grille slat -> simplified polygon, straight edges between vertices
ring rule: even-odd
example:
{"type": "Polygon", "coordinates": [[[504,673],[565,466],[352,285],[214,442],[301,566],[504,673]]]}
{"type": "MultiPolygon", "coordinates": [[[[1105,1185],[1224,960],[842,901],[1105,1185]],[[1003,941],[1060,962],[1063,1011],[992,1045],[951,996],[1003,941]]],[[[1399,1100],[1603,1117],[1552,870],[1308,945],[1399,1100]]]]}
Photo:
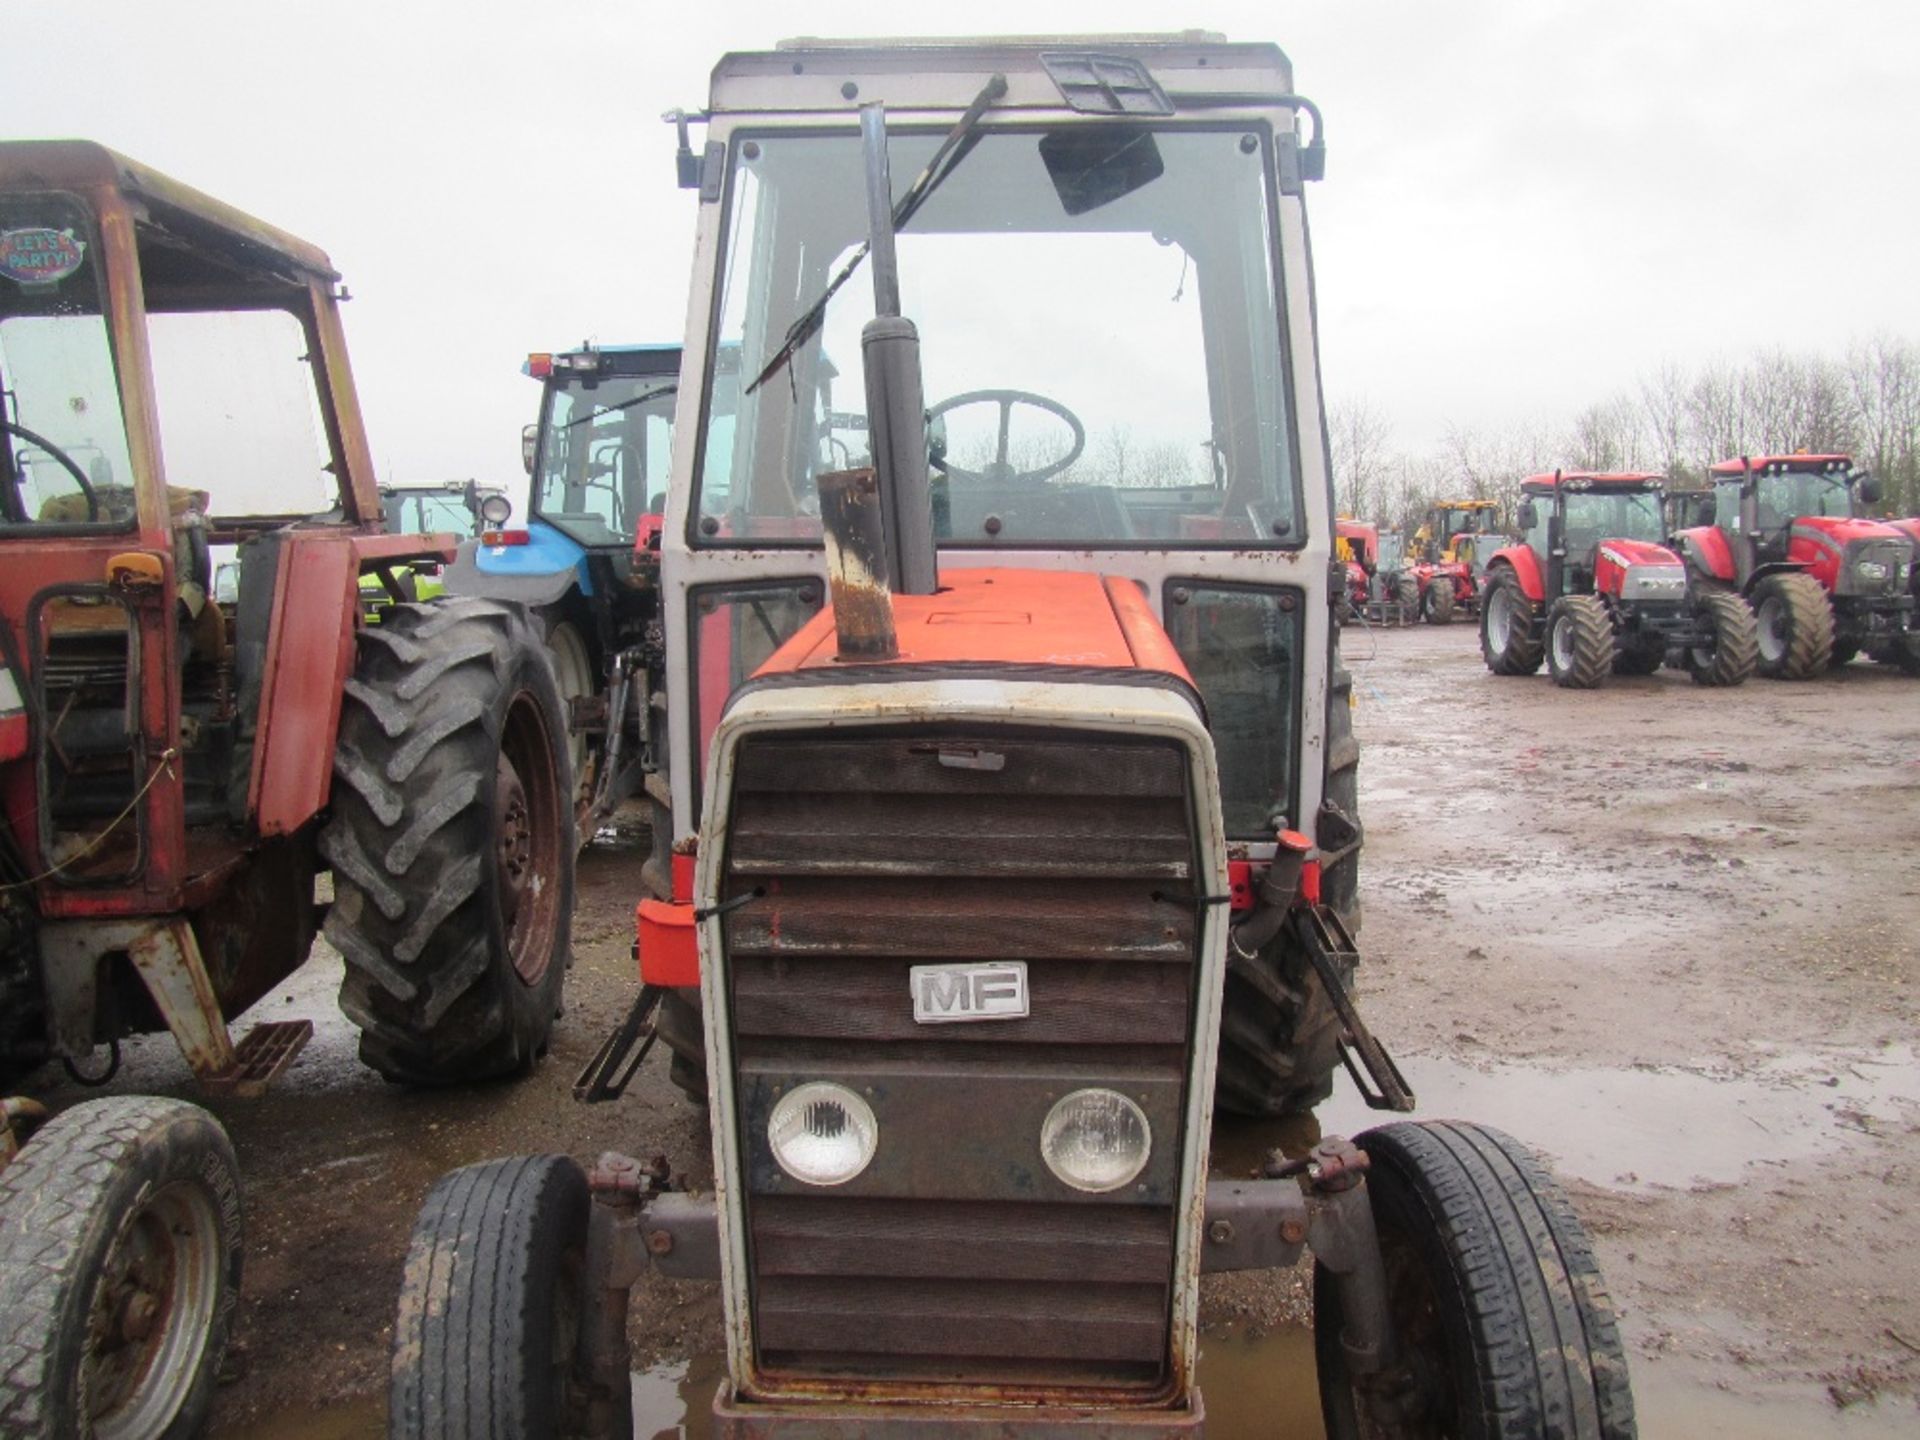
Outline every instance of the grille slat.
{"type": "Polygon", "coordinates": [[[765,891],[726,918],[725,945],[743,1155],[754,1332],[761,1363],[780,1372],[899,1379],[960,1376],[981,1359],[1041,1384],[1152,1386],[1167,1363],[1178,1168],[1199,921],[1184,751],[1172,743],[1087,736],[932,730],[748,737],[736,758],[724,894],[765,891]],[[808,1078],[834,1078],[866,1094],[881,1124],[881,1149],[865,1173],[831,1192],[809,1190],[782,1174],[766,1149],[765,1122],[777,1097],[808,1078]],[[1039,1156],[1040,1123],[1059,1096],[1089,1083],[1122,1087],[1148,1112],[1155,1142],[1147,1169],[1121,1193],[1082,1196],[1052,1177],[1039,1156]],[[1026,960],[1031,1013],[1024,1019],[924,1026],[913,1019],[913,964],[1026,960]]]}

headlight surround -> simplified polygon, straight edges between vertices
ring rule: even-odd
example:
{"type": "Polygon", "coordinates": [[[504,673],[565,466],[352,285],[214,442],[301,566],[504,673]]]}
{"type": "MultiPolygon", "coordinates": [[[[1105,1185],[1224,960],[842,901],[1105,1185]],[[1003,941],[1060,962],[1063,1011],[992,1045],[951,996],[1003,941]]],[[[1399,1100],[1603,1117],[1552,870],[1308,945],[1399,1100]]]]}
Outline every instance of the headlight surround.
{"type": "Polygon", "coordinates": [[[777,1101],[768,1119],[768,1142],[775,1161],[787,1175],[807,1185],[826,1187],[841,1185],[853,1180],[867,1168],[878,1149],[878,1124],[872,1108],[853,1090],[837,1083],[819,1081],[800,1084],[777,1101]]]}
{"type": "Polygon", "coordinates": [[[1128,1185],[1144,1170],[1152,1151],[1151,1129],[1143,1109],[1130,1098],[1114,1090],[1096,1087],[1073,1091],[1054,1104],[1042,1125],[1040,1139],[1041,1155],[1051,1173],[1065,1185],[1085,1193],[1107,1193],[1128,1185]]]}
{"type": "Polygon", "coordinates": [[[1622,579],[1621,598],[1628,600],[1663,600],[1679,602],[1685,598],[1687,587],[1685,571],[1681,566],[1636,564],[1626,570],[1622,579]]]}
{"type": "Polygon", "coordinates": [[[1876,582],[1883,582],[1889,578],[1893,568],[1885,563],[1873,560],[1862,560],[1855,563],[1855,572],[1861,579],[1876,582]]]}

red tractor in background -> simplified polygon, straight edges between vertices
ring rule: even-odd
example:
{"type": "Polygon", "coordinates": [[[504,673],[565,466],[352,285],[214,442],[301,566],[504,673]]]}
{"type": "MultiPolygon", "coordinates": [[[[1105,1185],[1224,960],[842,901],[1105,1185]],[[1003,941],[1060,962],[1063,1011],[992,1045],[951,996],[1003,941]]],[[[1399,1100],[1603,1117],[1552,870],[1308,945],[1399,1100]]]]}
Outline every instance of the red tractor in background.
{"type": "Polygon", "coordinates": [[[1517,516],[1523,541],[1498,551],[1490,561],[1481,617],[1481,646],[1487,666],[1497,675],[1533,674],[1545,659],[1554,682],[1564,688],[1595,689],[1611,675],[1649,675],[1669,660],[1706,686],[1743,684],[1755,667],[1754,617],[1738,595],[1715,589],[1690,591],[1684,562],[1663,544],[1662,476],[1649,473],[1556,472],[1526,479],[1517,516]]]}
{"type": "MultiPolygon", "coordinates": [[[[566,964],[573,858],[563,720],[549,662],[517,609],[481,602],[407,603],[401,567],[451,558],[454,536],[388,533],[344,346],[336,272],[320,250],[92,143],[0,143],[0,851],[0,1082],[10,1089],[53,1060],[83,1085],[111,1079],[124,1036],[168,1031],[210,1094],[257,1094],[311,1036],[310,1020],[269,1021],[235,1044],[227,1026],[305,961],[319,923],[347,961],[341,1008],[362,1031],[361,1058],[392,1080],[442,1082],[522,1072],[544,1051],[566,964]],[[367,624],[358,585],[371,574],[395,601],[367,624]],[[221,598],[213,556],[235,546],[236,585],[221,598]],[[315,891],[331,868],[331,906],[315,891]]],[[[240,1269],[241,1208],[233,1149],[213,1115],[180,1100],[117,1094],[55,1114],[24,1096],[0,1100],[0,1426],[5,1435],[184,1435],[198,1430],[217,1380],[240,1269]]]]}
{"type": "Polygon", "coordinates": [[[1339,517],[1336,521],[1336,555],[1345,565],[1345,585],[1343,593],[1349,613],[1365,614],[1372,597],[1372,588],[1378,569],[1380,537],[1378,526],[1348,517],[1339,517]]]}
{"type": "Polygon", "coordinates": [[[1415,533],[1409,548],[1419,589],[1419,614],[1427,623],[1446,624],[1458,613],[1476,614],[1488,557],[1509,538],[1499,528],[1499,502],[1474,499],[1435,502],[1429,509],[1425,520],[1415,533]]]}
{"type": "Polygon", "coordinates": [[[1728,459],[1711,467],[1715,518],[1677,535],[1693,584],[1745,597],[1758,617],[1759,673],[1775,679],[1808,679],[1863,652],[1920,676],[1920,642],[1913,589],[1916,542],[1910,532],[1860,515],[1859,507],[1880,502],[1880,483],[1842,454],[1796,454],[1728,459]]]}

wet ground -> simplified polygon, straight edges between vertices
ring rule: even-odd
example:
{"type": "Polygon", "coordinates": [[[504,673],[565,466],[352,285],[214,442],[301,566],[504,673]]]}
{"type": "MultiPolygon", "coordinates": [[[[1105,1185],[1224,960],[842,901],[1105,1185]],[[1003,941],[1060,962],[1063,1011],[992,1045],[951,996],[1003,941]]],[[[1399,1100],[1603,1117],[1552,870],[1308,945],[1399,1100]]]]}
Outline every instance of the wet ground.
{"type": "MultiPolygon", "coordinates": [[[[1420,1093],[1422,1115],[1473,1118],[1503,1127],[1547,1152],[1589,1225],[1621,1312],[1647,1437],[1920,1434],[1920,1210],[1920,1079],[1915,982],[1920,956],[1920,685],[1863,662],[1814,684],[1709,692],[1666,674],[1583,695],[1485,674],[1468,624],[1358,636],[1354,652],[1366,821],[1364,1006],[1420,1093]]],[[[311,1016],[318,1038],[265,1102],[221,1105],[248,1177],[248,1266],[234,1362],[216,1411],[216,1435],[348,1440],[381,1435],[386,1346],[405,1238],[423,1191],[446,1167],[520,1149],[659,1151],[697,1180],[710,1169],[703,1126],[651,1063],[623,1103],[584,1109],[567,1096],[570,1079],[631,998],[631,911],[641,855],[633,837],[610,836],[584,858],[568,1006],[550,1061],[525,1084],[420,1095],[389,1088],[356,1064],[352,1032],[332,1008],[339,963],[322,953],[259,1017],[311,1016]]],[[[1210,1278],[1204,1291],[1201,1381],[1219,1440],[1318,1434],[1301,1276],[1210,1278]]],[[[639,1434],[704,1436],[721,1337],[712,1286],[655,1282],[643,1294],[634,1332],[639,1434]]],[[[168,1043],[141,1042],[112,1088],[192,1092],[168,1043]]],[[[1219,1134],[1215,1167],[1243,1170],[1285,1135],[1242,1125],[1219,1134]]],[[[1321,1115],[1326,1129],[1353,1132],[1374,1120],[1345,1090],[1321,1115]]]]}

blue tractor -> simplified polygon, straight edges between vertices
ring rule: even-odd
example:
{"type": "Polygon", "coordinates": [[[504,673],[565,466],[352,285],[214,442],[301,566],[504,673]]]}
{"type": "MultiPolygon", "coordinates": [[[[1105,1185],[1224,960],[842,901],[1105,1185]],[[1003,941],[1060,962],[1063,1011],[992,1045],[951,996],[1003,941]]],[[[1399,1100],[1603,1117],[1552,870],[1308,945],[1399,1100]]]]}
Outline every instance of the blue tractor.
{"type": "MultiPolygon", "coordinates": [[[[655,772],[654,747],[665,726],[659,598],[659,539],[669,474],[680,351],[679,345],[630,345],[530,355],[524,372],[543,382],[538,422],[523,431],[523,460],[531,480],[524,520],[513,524],[512,504],[503,494],[485,497],[482,533],[463,545],[443,574],[446,594],[515,602],[530,610],[547,642],[569,718],[569,749],[579,836],[587,842],[622,802],[642,792],[655,772]]],[[[667,871],[666,826],[649,865],[667,871]]]]}

